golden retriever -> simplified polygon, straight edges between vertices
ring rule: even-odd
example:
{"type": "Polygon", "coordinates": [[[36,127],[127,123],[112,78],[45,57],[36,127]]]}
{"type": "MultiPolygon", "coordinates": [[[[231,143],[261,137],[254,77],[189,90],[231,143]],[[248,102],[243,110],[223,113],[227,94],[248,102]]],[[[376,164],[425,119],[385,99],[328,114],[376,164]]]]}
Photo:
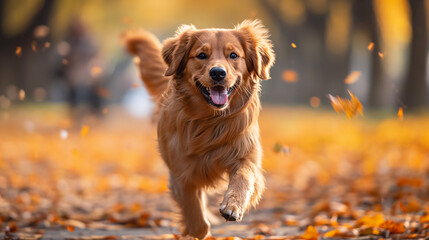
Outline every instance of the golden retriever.
{"type": "Polygon", "coordinates": [[[260,143],[258,120],[260,108],[260,80],[269,79],[269,70],[272,66],[275,58],[268,32],[258,20],[246,20],[233,29],[197,29],[192,25],[182,25],[173,37],[167,39],[161,44],[155,36],[147,32],[128,34],[126,44],[128,51],[139,57],[137,63],[143,82],[153,99],[158,105],[158,142],[161,155],[169,169],[169,186],[172,196],[180,208],[184,225],[183,234],[203,239],[210,235],[210,223],[208,222],[205,203],[205,191],[227,176],[229,180],[228,188],[220,205],[220,214],[228,221],[240,221],[249,206],[258,204],[265,187],[261,164],[262,153],[260,143]]]}

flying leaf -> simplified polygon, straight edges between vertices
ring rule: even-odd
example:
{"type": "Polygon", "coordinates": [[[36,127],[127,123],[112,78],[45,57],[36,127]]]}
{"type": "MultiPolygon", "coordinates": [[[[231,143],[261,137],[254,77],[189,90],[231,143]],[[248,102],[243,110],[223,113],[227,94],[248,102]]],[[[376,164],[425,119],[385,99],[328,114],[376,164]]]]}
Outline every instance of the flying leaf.
{"type": "Polygon", "coordinates": [[[296,82],[298,78],[298,75],[296,71],[292,70],[286,70],[284,71],[283,72],[282,77],[284,81],[292,83],[292,82],[296,82]]]}
{"type": "Polygon", "coordinates": [[[16,55],[19,56],[21,55],[22,51],[22,47],[21,46],[17,46],[15,52],[16,55]]]}
{"type": "Polygon", "coordinates": [[[348,119],[354,117],[358,112],[362,117],[363,115],[363,107],[358,98],[357,98],[349,91],[347,92],[350,94],[351,98],[350,100],[341,98],[337,96],[338,97],[333,97],[333,96],[329,94],[328,97],[330,98],[331,104],[336,112],[339,113],[343,112],[347,115],[348,119]]]}
{"type": "Polygon", "coordinates": [[[368,50],[371,51],[374,49],[374,43],[372,42],[371,41],[368,45],[368,50]]]}
{"type": "Polygon", "coordinates": [[[354,71],[347,75],[347,76],[344,81],[345,84],[351,84],[357,81],[359,78],[361,74],[362,73],[358,71],[354,71]]]}
{"type": "Polygon", "coordinates": [[[291,45],[294,49],[295,48],[297,47],[295,43],[291,43],[291,45]]]}
{"type": "Polygon", "coordinates": [[[403,109],[401,106],[398,111],[397,116],[399,120],[403,120],[403,109]]]}

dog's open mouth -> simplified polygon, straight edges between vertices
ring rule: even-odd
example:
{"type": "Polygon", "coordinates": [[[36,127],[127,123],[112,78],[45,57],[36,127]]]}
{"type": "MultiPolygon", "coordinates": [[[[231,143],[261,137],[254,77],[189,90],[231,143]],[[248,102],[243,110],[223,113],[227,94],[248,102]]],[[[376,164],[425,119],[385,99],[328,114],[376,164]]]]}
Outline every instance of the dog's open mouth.
{"type": "Polygon", "coordinates": [[[199,81],[196,81],[196,85],[197,87],[201,92],[203,96],[209,104],[210,104],[218,108],[222,108],[223,107],[228,103],[228,99],[231,94],[235,88],[237,84],[237,83],[233,86],[230,88],[226,88],[225,86],[219,85],[211,87],[206,87],[202,85],[199,81]]]}

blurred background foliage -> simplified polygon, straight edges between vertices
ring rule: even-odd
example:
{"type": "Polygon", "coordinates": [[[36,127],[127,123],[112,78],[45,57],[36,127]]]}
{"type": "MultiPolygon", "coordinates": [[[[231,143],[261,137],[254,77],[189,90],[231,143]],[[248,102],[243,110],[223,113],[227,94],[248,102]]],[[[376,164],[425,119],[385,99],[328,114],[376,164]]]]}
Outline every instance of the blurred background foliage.
{"type": "MultiPolygon", "coordinates": [[[[89,103],[92,108],[100,112],[105,104],[117,103],[149,109],[150,103],[142,88],[130,56],[125,53],[120,43],[120,36],[125,30],[143,28],[154,33],[162,40],[172,35],[180,24],[194,24],[197,28],[219,27],[230,28],[246,19],[260,18],[270,30],[275,47],[277,61],[272,71],[272,80],[263,82],[262,100],[267,104],[324,106],[330,103],[327,94],[345,96],[349,88],[361,101],[365,107],[394,110],[400,107],[411,109],[419,109],[428,105],[427,55],[428,45],[428,16],[429,4],[427,0],[258,0],[213,1],[177,0],[140,1],[136,0],[123,1],[19,0],[1,0],[0,5],[1,16],[0,21],[0,107],[6,109],[20,100],[39,101],[69,102],[74,107],[89,103]]],[[[139,114],[146,114],[147,110],[135,110],[139,114]]]]}

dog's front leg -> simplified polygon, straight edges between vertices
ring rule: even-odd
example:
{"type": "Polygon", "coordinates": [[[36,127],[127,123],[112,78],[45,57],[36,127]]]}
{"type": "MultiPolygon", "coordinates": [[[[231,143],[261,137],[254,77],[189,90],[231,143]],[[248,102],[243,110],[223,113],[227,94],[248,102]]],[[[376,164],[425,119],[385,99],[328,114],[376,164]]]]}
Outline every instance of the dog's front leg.
{"type": "Polygon", "coordinates": [[[250,204],[256,204],[259,200],[265,187],[264,180],[260,166],[248,160],[242,160],[238,165],[234,167],[230,174],[229,184],[222,203],[221,202],[220,211],[221,215],[228,221],[241,221],[244,213],[248,208],[250,204]]]}
{"type": "Polygon", "coordinates": [[[185,224],[185,228],[182,235],[189,235],[195,237],[199,239],[203,239],[210,235],[210,225],[208,221],[206,216],[205,195],[203,190],[193,185],[188,184],[184,184],[177,180],[178,179],[171,178],[170,183],[171,192],[174,199],[178,204],[181,210],[184,224],[185,224]]]}

